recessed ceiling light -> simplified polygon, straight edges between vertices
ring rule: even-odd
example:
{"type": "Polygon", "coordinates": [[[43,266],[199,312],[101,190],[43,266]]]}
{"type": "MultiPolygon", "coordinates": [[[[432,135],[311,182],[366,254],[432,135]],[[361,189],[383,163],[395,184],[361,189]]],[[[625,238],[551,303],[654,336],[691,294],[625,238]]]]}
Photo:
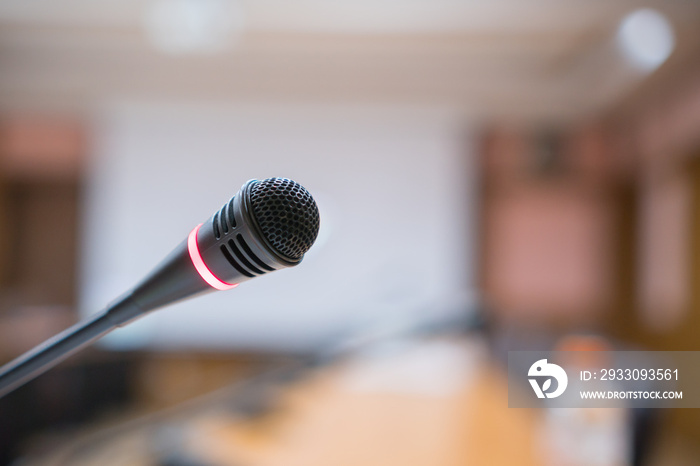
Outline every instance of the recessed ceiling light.
{"type": "Polygon", "coordinates": [[[668,20],[660,13],[652,9],[644,8],[635,11],[629,14],[621,21],[617,34],[617,42],[622,52],[632,65],[642,70],[650,71],[661,65],[670,55],[673,50],[675,42],[673,29],[668,20]]]}
{"type": "Polygon", "coordinates": [[[146,32],[151,42],[158,50],[172,54],[201,53],[213,53],[223,50],[243,28],[244,17],[241,5],[234,1],[220,0],[155,0],[148,5],[144,18],[146,32]]]}

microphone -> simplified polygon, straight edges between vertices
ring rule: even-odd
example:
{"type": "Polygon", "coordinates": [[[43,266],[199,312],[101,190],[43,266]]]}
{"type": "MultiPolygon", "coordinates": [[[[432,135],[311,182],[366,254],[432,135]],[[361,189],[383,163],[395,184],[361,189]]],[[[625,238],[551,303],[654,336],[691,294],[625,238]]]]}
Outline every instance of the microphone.
{"type": "Polygon", "coordinates": [[[92,343],[114,329],[126,325],[153,310],[183,299],[209,291],[232,289],[242,282],[281,269],[298,265],[317,237],[320,224],[318,208],[311,194],[300,184],[285,178],[269,178],[261,181],[251,179],[225,204],[205,222],[196,226],[189,234],[147,277],[100,312],[57,335],[0,368],[0,397],[51,368],[75,352],[92,343]]]}

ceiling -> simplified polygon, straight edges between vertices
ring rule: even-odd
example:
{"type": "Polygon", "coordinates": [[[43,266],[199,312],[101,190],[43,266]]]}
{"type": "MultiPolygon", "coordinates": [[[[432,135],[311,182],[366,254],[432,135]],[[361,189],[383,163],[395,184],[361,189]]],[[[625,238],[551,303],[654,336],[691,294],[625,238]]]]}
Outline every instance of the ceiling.
{"type": "Polygon", "coordinates": [[[208,100],[229,102],[356,103],[422,105],[453,108],[476,117],[537,121],[565,121],[593,116],[614,106],[644,82],[646,75],[631,71],[613,45],[614,33],[625,14],[642,6],[652,6],[665,14],[675,29],[677,47],[669,62],[685,61],[700,42],[700,3],[683,0],[646,1],[628,0],[492,0],[484,3],[473,0],[356,0],[352,2],[329,2],[325,0],[251,0],[228,4],[242,31],[225,39],[217,52],[172,55],[157,50],[149,40],[144,19],[154,3],[140,0],[6,0],[0,1],[0,110],[84,111],[114,100],[208,100]]]}

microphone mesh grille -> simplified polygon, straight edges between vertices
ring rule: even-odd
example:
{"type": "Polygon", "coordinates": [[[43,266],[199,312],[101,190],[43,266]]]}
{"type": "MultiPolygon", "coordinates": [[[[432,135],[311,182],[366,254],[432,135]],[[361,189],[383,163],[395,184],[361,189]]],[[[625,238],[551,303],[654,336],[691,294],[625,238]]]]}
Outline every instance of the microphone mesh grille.
{"type": "Polygon", "coordinates": [[[318,234],[320,222],[318,209],[315,201],[309,192],[302,186],[291,180],[283,178],[270,178],[254,183],[251,189],[250,196],[253,213],[265,238],[278,254],[293,260],[300,259],[313,244],[318,234]]]}

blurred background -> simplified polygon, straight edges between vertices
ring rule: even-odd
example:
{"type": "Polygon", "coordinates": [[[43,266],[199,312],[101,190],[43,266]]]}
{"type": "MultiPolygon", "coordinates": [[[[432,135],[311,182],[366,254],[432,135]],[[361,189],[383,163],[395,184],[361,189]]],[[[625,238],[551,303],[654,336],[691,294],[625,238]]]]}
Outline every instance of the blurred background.
{"type": "Polygon", "coordinates": [[[700,351],[700,3],[684,0],[493,0],[383,0],[346,2],[258,0],[0,0],[0,362],[4,363],[101,308],[132,285],[251,178],[289,177],[306,186],[318,201],[322,224],[319,238],[301,266],[159,311],[118,332],[0,400],[0,464],[27,465],[512,465],[700,465],[700,410],[536,410],[507,408],[506,355],[512,349],[700,351]]]}

